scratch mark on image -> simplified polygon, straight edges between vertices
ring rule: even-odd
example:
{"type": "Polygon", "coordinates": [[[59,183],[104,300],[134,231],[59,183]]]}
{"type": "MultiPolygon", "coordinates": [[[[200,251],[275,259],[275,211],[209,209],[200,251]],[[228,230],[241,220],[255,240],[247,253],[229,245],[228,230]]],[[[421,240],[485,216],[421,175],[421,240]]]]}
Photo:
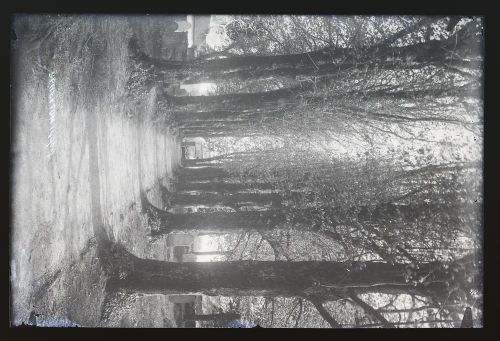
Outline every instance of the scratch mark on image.
{"type": "Polygon", "coordinates": [[[49,129],[48,142],[47,146],[49,150],[48,158],[52,158],[55,153],[55,146],[56,138],[55,134],[56,120],[56,113],[55,92],[56,88],[55,83],[55,76],[54,72],[50,72],[48,78],[49,102],[49,129]]]}

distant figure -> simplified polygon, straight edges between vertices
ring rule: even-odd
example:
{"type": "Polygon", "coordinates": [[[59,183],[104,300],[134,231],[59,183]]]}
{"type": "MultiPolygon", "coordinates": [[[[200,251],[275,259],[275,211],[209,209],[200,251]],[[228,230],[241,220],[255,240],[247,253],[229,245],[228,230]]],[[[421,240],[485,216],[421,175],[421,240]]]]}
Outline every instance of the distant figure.
{"type": "Polygon", "coordinates": [[[467,307],[464,314],[462,322],[460,328],[473,328],[473,324],[472,311],[470,307],[467,307]]]}

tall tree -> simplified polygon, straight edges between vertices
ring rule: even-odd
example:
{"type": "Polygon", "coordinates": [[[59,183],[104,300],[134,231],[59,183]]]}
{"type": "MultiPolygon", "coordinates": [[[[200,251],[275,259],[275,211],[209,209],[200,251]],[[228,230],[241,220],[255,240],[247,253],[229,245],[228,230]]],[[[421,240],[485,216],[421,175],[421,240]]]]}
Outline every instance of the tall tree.
{"type": "MultiPolygon", "coordinates": [[[[151,58],[139,50],[135,41],[131,39],[130,48],[135,59],[149,68],[153,68],[157,74],[156,78],[168,79],[187,80],[191,82],[210,81],[216,81],[222,78],[232,78],[245,79],[272,75],[296,77],[317,72],[321,73],[336,72],[368,63],[382,67],[393,64],[395,56],[399,63],[408,61],[417,62],[462,63],[463,61],[456,58],[456,54],[442,53],[443,50],[458,49],[470,53],[478,52],[470,44],[478,44],[478,38],[472,34],[478,30],[473,22],[446,39],[440,40],[429,40],[422,43],[418,42],[405,46],[392,47],[392,43],[411,31],[419,28],[419,24],[404,29],[397,34],[392,35],[378,43],[368,47],[354,46],[345,47],[329,46],[315,50],[312,46],[307,52],[295,54],[269,55],[255,55],[233,56],[208,60],[204,59],[187,62],[181,62],[163,61],[151,58]],[[432,53],[432,51],[440,51],[440,53],[432,53]]],[[[424,20],[420,21],[428,24],[431,20],[424,20]]]]}
{"type": "Polygon", "coordinates": [[[430,295],[444,298],[449,292],[450,284],[464,281],[463,263],[469,260],[461,260],[445,264],[439,262],[421,263],[418,268],[412,270],[405,264],[392,264],[376,262],[356,262],[347,264],[343,263],[314,261],[297,262],[277,261],[255,261],[175,263],[139,258],[120,248],[116,248],[112,251],[118,276],[112,278],[108,283],[107,289],[146,293],[188,293],[195,292],[209,295],[238,296],[254,295],[261,296],[289,296],[314,295],[323,299],[333,299],[344,296],[347,290],[354,290],[359,293],[375,292],[396,293],[417,293],[425,296],[430,295]]]}

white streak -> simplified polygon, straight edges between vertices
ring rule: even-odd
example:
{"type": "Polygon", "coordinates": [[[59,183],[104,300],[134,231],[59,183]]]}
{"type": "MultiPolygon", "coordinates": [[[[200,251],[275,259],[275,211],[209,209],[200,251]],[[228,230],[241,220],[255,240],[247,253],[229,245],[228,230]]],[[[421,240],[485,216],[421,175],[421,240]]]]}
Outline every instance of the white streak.
{"type": "Polygon", "coordinates": [[[48,99],[49,105],[49,129],[48,142],[47,146],[49,150],[48,158],[51,158],[55,153],[55,146],[56,138],[55,134],[56,114],[56,109],[55,92],[56,88],[55,83],[55,76],[53,72],[50,72],[48,78],[48,92],[49,101],[48,99]]]}

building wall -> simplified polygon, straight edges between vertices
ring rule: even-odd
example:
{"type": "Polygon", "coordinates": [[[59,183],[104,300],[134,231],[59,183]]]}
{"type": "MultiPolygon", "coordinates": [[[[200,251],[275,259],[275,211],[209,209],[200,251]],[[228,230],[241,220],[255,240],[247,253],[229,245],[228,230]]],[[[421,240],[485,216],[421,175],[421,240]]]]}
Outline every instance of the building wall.
{"type": "Polygon", "coordinates": [[[184,15],[163,16],[165,15],[156,15],[154,16],[131,16],[128,20],[142,50],[151,57],[165,60],[180,61],[190,60],[198,56],[198,49],[206,45],[206,35],[210,29],[211,16],[207,15],[198,15],[192,16],[192,20],[191,27],[186,30],[186,27],[181,27],[181,31],[175,32],[178,30],[180,22],[186,22],[188,16],[184,15]],[[192,46],[189,46],[189,40],[192,40],[192,46]]]}
{"type": "Polygon", "coordinates": [[[193,45],[196,47],[200,47],[205,44],[205,37],[208,32],[210,25],[211,18],[210,16],[196,15],[195,17],[194,15],[193,40],[193,45]]]}
{"type": "Polygon", "coordinates": [[[177,21],[186,20],[186,16],[161,16],[145,16],[137,17],[133,16],[129,18],[133,33],[136,37],[139,45],[144,52],[151,57],[166,60],[180,61],[188,59],[188,41],[187,32],[175,32],[178,27],[177,21]]]}

